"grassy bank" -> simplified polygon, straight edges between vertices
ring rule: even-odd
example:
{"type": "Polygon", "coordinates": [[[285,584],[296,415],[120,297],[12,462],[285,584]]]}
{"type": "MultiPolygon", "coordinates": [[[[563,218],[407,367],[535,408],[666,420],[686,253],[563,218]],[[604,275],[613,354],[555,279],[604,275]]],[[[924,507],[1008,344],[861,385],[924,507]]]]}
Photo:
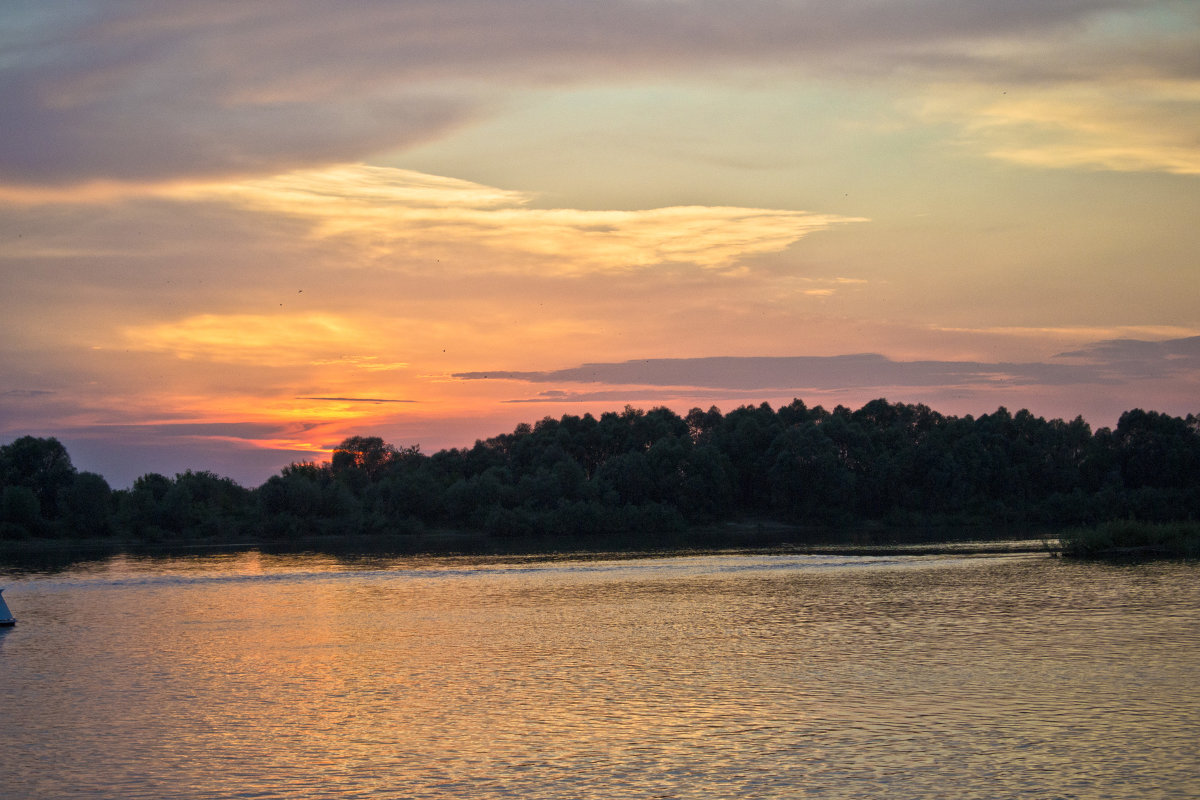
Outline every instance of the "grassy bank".
{"type": "Polygon", "coordinates": [[[1106,522],[1094,527],[1069,529],[1060,535],[1062,554],[1068,557],[1095,559],[1145,558],[1200,558],[1200,522],[1149,523],[1132,520],[1106,522]]]}

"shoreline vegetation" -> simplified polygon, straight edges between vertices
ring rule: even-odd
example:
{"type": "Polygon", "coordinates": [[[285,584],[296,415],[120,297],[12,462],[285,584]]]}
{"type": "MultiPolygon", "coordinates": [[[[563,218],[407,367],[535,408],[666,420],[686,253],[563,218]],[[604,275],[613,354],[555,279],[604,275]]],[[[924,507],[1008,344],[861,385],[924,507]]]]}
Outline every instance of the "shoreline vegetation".
{"type": "Polygon", "coordinates": [[[744,549],[816,552],[935,552],[969,539],[977,550],[1040,537],[1047,552],[1082,558],[1198,558],[1200,550],[1200,419],[1135,410],[1123,413],[1115,429],[1092,430],[1082,419],[1046,421],[1024,410],[961,418],[941,415],[925,406],[872,401],[859,409],[810,407],[797,400],[776,410],[765,403],[722,413],[715,407],[681,416],[666,408],[544,419],[464,448],[425,454],[416,445],[399,449],[377,437],[349,437],[334,449],[330,461],[293,463],[255,489],[206,471],[143,475],[128,489],[112,490],[101,475],[77,471],[58,439],[24,436],[0,448],[0,555],[56,551],[258,547],[453,553],[536,553],[744,549]]]}
{"type": "Polygon", "coordinates": [[[1071,528],[1059,534],[1061,552],[1063,556],[1087,559],[1138,559],[1159,558],[1192,559],[1200,558],[1200,523],[1192,522],[1158,523],[1144,523],[1133,520],[1118,520],[1087,528],[1071,528]]]}

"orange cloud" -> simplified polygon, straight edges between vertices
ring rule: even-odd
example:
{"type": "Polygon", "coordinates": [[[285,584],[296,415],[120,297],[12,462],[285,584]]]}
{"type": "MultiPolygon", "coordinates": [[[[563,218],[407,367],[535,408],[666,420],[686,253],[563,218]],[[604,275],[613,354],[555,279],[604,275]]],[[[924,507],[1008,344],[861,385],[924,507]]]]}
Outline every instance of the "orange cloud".
{"type": "MultiPolygon", "coordinates": [[[[330,314],[284,315],[274,316],[239,314],[202,314],[171,322],[127,327],[123,331],[127,346],[146,351],[171,353],[182,359],[201,359],[224,362],[269,363],[275,365],[311,364],[318,354],[343,353],[349,348],[366,346],[370,340],[368,333],[346,319],[330,314]]],[[[379,366],[373,357],[353,357],[337,356],[336,361],[343,366],[364,363],[370,368],[379,366]]]]}

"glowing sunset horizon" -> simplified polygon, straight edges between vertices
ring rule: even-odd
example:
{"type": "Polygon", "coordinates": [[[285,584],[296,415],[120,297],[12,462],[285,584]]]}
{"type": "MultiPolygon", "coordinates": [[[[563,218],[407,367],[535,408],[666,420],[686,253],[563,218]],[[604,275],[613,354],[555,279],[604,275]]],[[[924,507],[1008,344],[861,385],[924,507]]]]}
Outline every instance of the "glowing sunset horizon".
{"type": "Polygon", "coordinates": [[[791,401],[856,408],[879,396],[962,416],[1008,408],[1109,426],[1132,407],[1179,415],[1200,412],[1199,216],[1200,6],[1183,2],[910,3],[705,2],[370,2],[342,7],[237,7],[201,0],[184,8],[153,3],[17,4],[0,11],[0,131],[0,444],[27,434],[58,437],[77,464],[122,488],[143,473],[205,469],[255,486],[293,461],[324,458],[346,436],[370,435],[430,452],[510,431],[519,422],[634,407],[708,408],[791,401]]]}

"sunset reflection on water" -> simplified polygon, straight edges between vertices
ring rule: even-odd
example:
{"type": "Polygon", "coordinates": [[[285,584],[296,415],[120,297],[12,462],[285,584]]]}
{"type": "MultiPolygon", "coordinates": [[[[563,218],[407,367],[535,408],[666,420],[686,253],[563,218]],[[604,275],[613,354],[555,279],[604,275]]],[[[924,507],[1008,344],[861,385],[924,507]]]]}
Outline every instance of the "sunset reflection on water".
{"type": "Polygon", "coordinates": [[[763,797],[1004,797],[1008,796],[1179,797],[1200,792],[1193,745],[1200,707],[1197,565],[1175,564],[1120,568],[1060,563],[1043,557],[990,558],[715,556],[622,561],[347,558],[239,553],[179,559],[119,558],[57,574],[16,576],[6,594],[21,623],[0,640],[1,689],[9,751],[0,768],[5,797],[763,797]]]}

